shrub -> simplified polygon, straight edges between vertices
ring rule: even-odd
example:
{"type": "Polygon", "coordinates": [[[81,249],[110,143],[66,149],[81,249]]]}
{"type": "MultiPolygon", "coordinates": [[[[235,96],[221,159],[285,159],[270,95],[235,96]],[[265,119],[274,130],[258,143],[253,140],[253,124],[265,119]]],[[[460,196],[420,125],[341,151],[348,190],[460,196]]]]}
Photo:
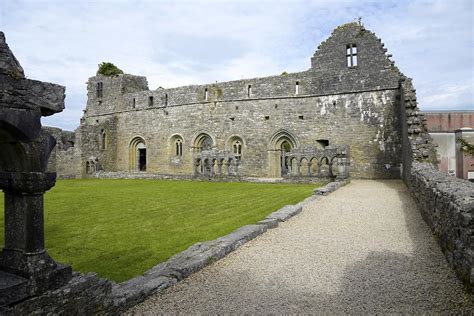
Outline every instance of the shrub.
{"type": "Polygon", "coordinates": [[[103,62],[99,64],[99,68],[97,72],[97,75],[113,76],[125,73],[111,62],[103,62]]]}

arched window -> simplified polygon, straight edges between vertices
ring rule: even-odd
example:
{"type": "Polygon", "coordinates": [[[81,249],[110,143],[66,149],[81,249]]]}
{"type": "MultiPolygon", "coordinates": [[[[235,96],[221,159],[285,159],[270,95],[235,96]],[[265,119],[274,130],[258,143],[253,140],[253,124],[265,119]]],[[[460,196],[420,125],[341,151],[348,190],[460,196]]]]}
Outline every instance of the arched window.
{"type": "Polygon", "coordinates": [[[206,151],[211,150],[214,146],[214,142],[210,135],[206,133],[201,133],[194,139],[193,144],[193,148],[195,153],[199,153],[203,151],[206,151]]]}
{"type": "Polygon", "coordinates": [[[181,139],[179,137],[177,140],[176,138],[175,145],[176,152],[175,150],[176,156],[181,157],[183,154],[183,144],[181,139]]]}
{"type": "Polygon", "coordinates": [[[107,137],[106,133],[104,129],[101,130],[100,139],[100,146],[101,150],[106,150],[107,146],[107,137]]]}
{"type": "Polygon", "coordinates": [[[232,145],[234,155],[237,160],[240,160],[242,155],[242,144],[240,140],[235,140],[232,145]]]}

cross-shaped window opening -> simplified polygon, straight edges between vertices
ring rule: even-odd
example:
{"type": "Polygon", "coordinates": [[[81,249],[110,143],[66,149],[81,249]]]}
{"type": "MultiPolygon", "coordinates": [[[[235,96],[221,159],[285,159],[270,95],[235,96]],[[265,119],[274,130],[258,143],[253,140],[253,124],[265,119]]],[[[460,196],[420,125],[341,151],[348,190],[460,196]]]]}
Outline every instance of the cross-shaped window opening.
{"type": "Polygon", "coordinates": [[[357,53],[357,49],[356,44],[350,44],[346,46],[346,54],[347,66],[350,67],[356,67],[358,64],[357,53]]]}

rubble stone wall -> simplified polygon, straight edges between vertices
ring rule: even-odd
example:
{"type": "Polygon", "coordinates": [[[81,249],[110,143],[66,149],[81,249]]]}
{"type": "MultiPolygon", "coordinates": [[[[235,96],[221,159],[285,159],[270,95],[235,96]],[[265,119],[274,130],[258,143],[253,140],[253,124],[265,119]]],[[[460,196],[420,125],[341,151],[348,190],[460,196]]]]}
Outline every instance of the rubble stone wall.
{"type": "Polygon", "coordinates": [[[318,140],[328,141],[330,145],[348,144],[351,149],[350,173],[352,177],[367,178],[398,178],[400,174],[401,155],[399,82],[401,74],[390,59],[382,42],[375,34],[357,23],[348,23],[335,29],[329,38],[320,45],[311,59],[311,67],[305,71],[266,77],[179,87],[149,90],[145,78],[140,76],[122,75],[107,77],[102,75],[91,77],[88,82],[88,101],[81,123],[81,169],[84,177],[87,161],[98,159],[102,171],[121,172],[135,172],[133,140],[139,137],[146,146],[146,171],[152,173],[175,174],[194,174],[193,156],[196,152],[196,140],[201,132],[207,134],[214,140],[213,149],[230,151],[232,140],[238,138],[243,142],[240,171],[243,176],[264,177],[281,177],[279,170],[281,149],[276,137],[286,137],[291,140],[293,148],[306,145],[318,145],[318,140]],[[357,65],[352,68],[347,65],[347,46],[357,47],[357,65]],[[183,141],[183,154],[180,158],[174,155],[173,142],[178,135],[183,141]],[[107,134],[105,147],[101,136],[103,132],[107,134]]]}
{"type": "Polygon", "coordinates": [[[76,145],[76,138],[74,132],[66,131],[52,127],[42,127],[56,139],[56,145],[51,154],[48,164],[48,171],[57,173],[57,179],[64,179],[75,178],[77,173],[76,169],[77,161],[79,160],[78,149],[76,145]]]}
{"type": "Polygon", "coordinates": [[[401,82],[402,118],[402,141],[403,164],[402,177],[412,196],[417,203],[423,218],[432,231],[448,261],[466,287],[471,292],[474,288],[474,185],[468,181],[452,177],[442,173],[435,168],[437,164],[435,146],[426,128],[425,120],[417,105],[416,92],[412,85],[411,79],[407,78],[401,82]]]}

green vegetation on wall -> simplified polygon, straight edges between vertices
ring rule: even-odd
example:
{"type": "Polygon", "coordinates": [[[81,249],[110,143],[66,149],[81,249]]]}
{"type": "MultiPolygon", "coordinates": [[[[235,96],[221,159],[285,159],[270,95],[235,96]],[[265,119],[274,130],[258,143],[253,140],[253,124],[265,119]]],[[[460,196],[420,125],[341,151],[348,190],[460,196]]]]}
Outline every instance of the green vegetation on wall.
{"type": "Polygon", "coordinates": [[[468,141],[461,137],[458,137],[456,141],[460,144],[461,148],[461,151],[473,157],[474,157],[474,145],[469,143],[468,141]]]}
{"type": "Polygon", "coordinates": [[[97,75],[113,76],[125,73],[111,62],[103,62],[99,64],[99,68],[97,72],[97,75]]]}

